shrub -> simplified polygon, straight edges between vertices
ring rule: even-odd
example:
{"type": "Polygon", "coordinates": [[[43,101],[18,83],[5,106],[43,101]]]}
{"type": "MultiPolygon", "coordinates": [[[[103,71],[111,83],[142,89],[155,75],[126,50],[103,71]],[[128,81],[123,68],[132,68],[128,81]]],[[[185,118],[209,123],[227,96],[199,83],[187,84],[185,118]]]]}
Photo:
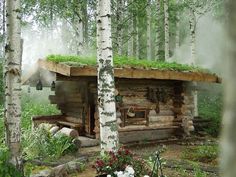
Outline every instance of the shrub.
{"type": "Polygon", "coordinates": [[[10,163],[9,162],[10,155],[9,151],[5,146],[1,146],[0,149],[0,176],[5,177],[23,177],[24,175],[19,171],[10,163]]]}
{"type": "Polygon", "coordinates": [[[55,135],[52,135],[45,127],[41,126],[40,127],[35,129],[31,130],[24,131],[22,138],[23,154],[25,159],[39,159],[48,160],[57,159],[64,155],[66,153],[73,152],[77,150],[77,147],[72,143],[73,139],[64,135],[59,133],[55,135]]]}
{"type": "MultiPolygon", "coordinates": [[[[213,136],[218,136],[220,133],[222,116],[223,106],[223,98],[222,93],[215,93],[213,90],[212,93],[206,92],[207,93],[203,93],[199,92],[198,98],[198,102],[199,116],[203,117],[204,119],[208,119],[212,120],[211,124],[209,125],[207,129],[205,129],[206,132],[213,136]]],[[[214,88],[220,90],[217,92],[221,92],[222,88],[214,88]]],[[[214,89],[213,87],[212,89],[214,89]]]]}

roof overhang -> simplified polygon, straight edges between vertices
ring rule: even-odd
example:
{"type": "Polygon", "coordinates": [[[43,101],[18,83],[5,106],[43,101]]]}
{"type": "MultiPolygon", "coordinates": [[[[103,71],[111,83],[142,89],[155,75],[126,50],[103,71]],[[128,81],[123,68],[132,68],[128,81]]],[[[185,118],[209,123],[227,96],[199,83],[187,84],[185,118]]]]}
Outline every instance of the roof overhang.
{"type": "MultiPolygon", "coordinates": [[[[194,72],[186,71],[188,72],[179,71],[165,70],[151,69],[129,68],[114,68],[114,74],[116,78],[120,78],[141,79],[149,79],[170,80],[189,81],[204,82],[217,83],[221,83],[222,79],[215,74],[212,74],[200,72],[194,72]]],[[[97,75],[97,69],[96,67],[88,66],[82,66],[76,67],[70,66],[66,64],[53,62],[40,59],[38,62],[39,67],[55,73],[57,73],[66,76],[92,76],[96,77],[97,75]]]]}

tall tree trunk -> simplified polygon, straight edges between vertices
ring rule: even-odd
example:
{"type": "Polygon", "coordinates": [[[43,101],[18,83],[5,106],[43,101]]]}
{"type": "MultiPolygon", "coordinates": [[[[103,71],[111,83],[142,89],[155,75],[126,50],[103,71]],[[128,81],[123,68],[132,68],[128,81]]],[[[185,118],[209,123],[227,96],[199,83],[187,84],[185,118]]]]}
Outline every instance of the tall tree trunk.
{"type": "Polygon", "coordinates": [[[140,51],[139,35],[139,19],[137,15],[136,18],[136,26],[135,30],[136,28],[135,32],[136,30],[135,34],[136,32],[135,37],[136,48],[134,49],[136,49],[135,52],[136,59],[139,59],[140,58],[140,54],[139,49],[140,51]]]}
{"type": "Polygon", "coordinates": [[[190,30],[191,46],[191,60],[194,65],[196,61],[196,20],[194,12],[191,8],[190,10],[190,21],[189,19],[190,26],[190,30]]]}
{"type": "Polygon", "coordinates": [[[156,23],[156,40],[155,44],[156,42],[155,49],[155,60],[160,60],[159,49],[160,51],[160,44],[161,38],[160,40],[161,32],[160,28],[161,26],[161,11],[160,0],[156,0],[156,8],[157,12],[156,23]]]}
{"type": "Polygon", "coordinates": [[[168,8],[169,10],[168,4],[168,0],[164,0],[164,8],[165,24],[165,60],[169,59],[169,54],[170,50],[169,43],[169,12],[168,8]]]}
{"type": "Polygon", "coordinates": [[[5,58],[6,60],[4,69],[5,83],[5,106],[4,115],[6,130],[6,143],[9,148],[10,152],[10,161],[17,169],[22,170],[22,164],[20,152],[20,136],[21,134],[20,129],[21,107],[21,103],[20,99],[21,93],[21,53],[22,55],[21,48],[21,23],[20,4],[20,0],[7,0],[6,7],[6,12],[7,36],[5,50],[5,58]]]}
{"type": "Polygon", "coordinates": [[[84,28],[83,21],[80,17],[78,25],[78,48],[77,55],[82,55],[83,53],[84,37],[83,33],[84,35],[84,28]]]}
{"type": "MultiPolygon", "coordinates": [[[[176,18],[176,31],[175,42],[175,46],[176,50],[178,50],[180,46],[180,13],[181,12],[177,11],[176,18]]],[[[179,0],[176,1],[177,7],[179,4],[179,0]]]]}
{"type": "MultiPolygon", "coordinates": [[[[194,12],[191,8],[190,11],[190,22],[189,20],[190,26],[190,30],[191,46],[191,58],[192,64],[195,64],[196,62],[196,20],[194,12]]],[[[198,93],[197,91],[193,91],[194,101],[194,115],[195,117],[198,116],[198,93]]],[[[197,86],[197,83],[193,82],[194,86],[197,86]]]]}
{"type": "Polygon", "coordinates": [[[133,7],[132,9],[133,4],[133,0],[129,0],[128,3],[129,1],[129,7],[130,5],[129,12],[129,23],[128,32],[129,36],[128,45],[128,56],[133,57],[134,55],[134,34],[133,36],[134,31],[134,27],[133,12],[133,7]]]}
{"type": "Polygon", "coordinates": [[[84,17],[83,20],[84,32],[83,37],[84,35],[84,47],[86,47],[87,49],[89,40],[88,37],[88,7],[87,9],[88,5],[88,1],[86,0],[84,0],[83,3],[83,13],[84,17]]]}
{"type": "Polygon", "coordinates": [[[117,38],[116,36],[117,40],[117,48],[118,54],[120,57],[123,53],[122,49],[123,43],[123,23],[122,25],[123,21],[123,13],[122,15],[123,11],[124,4],[123,0],[117,0],[117,24],[118,22],[117,27],[117,38]]]}
{"type": "Polygon", "coordinates": [[[223,127],[222,134],[221,167],[222,177],[236,177],[236,170],[235,166],[236,162],[236,138],[235,134],[236,122],[236,83],[234,81],[236,74],[236,31],[235,32],[236,24],[236,0],[226,0],[226,10],[228,13],[228,18],[229,16],[227,27],[229,45],[228,48],[228,52],[226,56],[226,60],[222,61],[226,64],[225,71],[225,78],[224,84],[225,82],[224,93],[224,102],[223,127]]]}
{"type": "Polygon", "coordinates": [[[3,59],[4,55],[4,51],[5,41],[6,31],[5,26],[6,28],[5,12],[6,8],[5,10],[5,2],[6,4],[5,0],[3,0],[1,4],[1,8],[2,12],[1,11],[2,15],[2,22],[1,31],[2,35],[1,48],[1,54],[0,58],[1,56],[3,59]]]}
{"type": "Polygon", "coordinates": [[[102,151],[116,151],[118,147],[119,142],[118,135],[118,129],[116,117],[115,97],[114,93],[115,89],[114,81],[113,58],[112,48],[111,33],[111,4],[110,0],[97,0],[97,52],[98,72],[97,76],[98,80],[98,104],[100,127],[100,133],[101,147],[102,151]]]}
{"type": "Polygon", "coordinates": [[[152,56],[151,55],[151,1],[149,0],[147,2],[146,12],[147,16],[147,59],[150,60],[151,60],[152,56]]]}

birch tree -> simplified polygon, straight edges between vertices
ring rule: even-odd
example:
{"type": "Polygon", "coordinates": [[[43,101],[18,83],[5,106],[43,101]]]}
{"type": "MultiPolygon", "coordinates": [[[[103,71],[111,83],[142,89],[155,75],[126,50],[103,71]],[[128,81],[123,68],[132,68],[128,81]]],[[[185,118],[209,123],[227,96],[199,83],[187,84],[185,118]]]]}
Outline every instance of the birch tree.
{"type": "Polygon", "coordinates": [[[229,44],[227,53],[225,63],[227,67],[225,67],[226,75],[225,73],[226,80],[225,78],[224,97],[224,106],[223,123],[222,138],[221,171],[222,177],[236,177],[236,170],[235,166],[236,162],[236,138],[235,134],[236,122],[236,82],[234,82],[235,77],[236,73],[235,66],[236,68],[236,30],[235,32],[236,24],[236,0],[227,0],[226,6],[226,10],[228,13],[228,22],[227,26],[228,38],[229,44]]]}
{"type": "Polygon", "coordinates": [[[1,9],[1,16],[0,14],[1,18],[1,22],[0,26],[1,24],[0,39],[1,47],[0,51],[1,49],[1,53],[0,57],[3,57],[4,55],[4,51],[5,37],[6,33],[5,26],[5,0],[4,0],[0,3],[1,9]]]}
{"type": "Polygon", "coordinates": [[[133,15],[134,17],[133,10],[133,0],[128,0],[129,3],[128,8],[129,16],[128,31],[129,36],[128,43],[128,56],[133,57],[134,55],[134,37],[133,32],[134,34],[134,22],[133,15]]]}
{"type": "Polygon", "coordinates": [[[115,89],[114,82],[113,57],[112,49],[111,30],[111,4],[110,0],[97,0],[97,54],[98,72],[97,77],[98,75],[98,105],[100,125],[100,136],[101,146],[102,152],[107,151],[116,151],[118,147],[119,140],[118,139],[118,129],[116,117],[115,98],[114,93],[115,89]]]}
{"type": "Polygon", "coordinates": [[[165,21],[164,19],[165,23],[165,60],[169,59],[169,53],[170,49],[169,44],[169,14],[168,10],[169,12],[168,8],[169,10],[168,5],[168,0],[164,0],[164,13],[165,21]]]}
{"type": "Polygon", "coordinates": [[[139,59],[140,58],[140,54],[139,49],[140,51],[139,35],[139,19],[137,15],[136,17],[135,32],[135,55],[136,59],[139,59]]]}
{"type": "Polygon", "coordinates": [[[150,60],[151,60],[151,56],[152,58],[151,53],[151,0],[147,0],[146,15],[147,13],[147,59],[150,60]]]}
{"type": "Polygon", "coordinates": [[[159,52],[160,48],[160,44],[161,40],[160,35],[161,37],[161,27],[160,29],[161,21],[161,7],[160,0],[156,0],[156,15],[157,13],[156,20],[156,35],[155,50],[155,60],[159,60],[160,58],[159,52]]]}
{"type": "MultiPolygon", "coordinates": [[[[180,12],[181,11],[177,10],[176,15],[176,31],[175,42],[175,46],[176,50],[178,50],[180,46],[180,12]]],[[[179,6],[180,2],[180,0],[176,0],[176,5],[179,6]]]]}
{"type": "Polygon", "coordinates": [[[5,102],[4,117],[6,129],[6,143],[10,151],[10,162],[18,169],[22,169],[22,163],[20,153],[20,128],[21,106],[20,98],[21,92],[21,53],[22,55],[21,48],[21,23],[20,4],[20,0],[6,0],[6,18],[7,34],[5,50],[5,58],[6,58],[4,70],[5,88],[5,102]]]}
{"type": "Polygon", "coordinates": [[[117,0],[117,20],[116,18],[117,22],[117,33],[116,31],[117,37],[116,36],[117,42],[117,47],[118,55],[120,55],[120,57],[123,53],[122,49],[123,41],[123,12],[122,14],[124,7],[124,0],[117,0]]]}

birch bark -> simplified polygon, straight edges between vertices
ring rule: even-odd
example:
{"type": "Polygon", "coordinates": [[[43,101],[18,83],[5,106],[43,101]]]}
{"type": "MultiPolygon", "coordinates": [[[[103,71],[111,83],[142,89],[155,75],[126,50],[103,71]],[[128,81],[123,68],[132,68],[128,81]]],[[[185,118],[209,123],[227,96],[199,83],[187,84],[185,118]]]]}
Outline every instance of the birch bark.
{"type": "Polygon", "coordinates": [[[135,29],[136,32],[135,37],[135,41],[136,45],[135,52],[136,59],[139,59],[140,58],[140,54],[139,49],[140,51],[139,35],[139,19],[137,15],[136,18],[136,31],[135,29]]]}
{"type": "Polygon", "coordinates": [[[191,46],[191,59],[194,65],[196,58],[196,20],[195,15],[193,9],[190,8],[189,15],[190,13],[190,21],[189,19],[190,26],[190,30],[191,46]]]}
{"type": "MultiPolygon", "coordinates": [[[[194,12],[190,7],[190,22],[189,20],[190,25],[191,47],[191,58],[192,64],[195,64],[196,62],[196,20],[194,12]]],[[[197,91],[193,91],[194,101],[194,116],[197,117],[198,115],[198,93],[197,91]]],[[[192,84],[195,86],[197,86],[197,83],[195,82],[192,84]]]]}
{"type": "Polygon", "coordinates": [[[221,163],[220,168],[221,166],[221,172],[222,177],[236,177],[236,170],[235,166],[236,162],[236,138],[235,134],[236,120],[236,82],[234,81],[236,73],[236,68],[235,70],[236,64],[236,30],[235,32],[236,24],[236,0],[229,0],[225,3],[226,5],[226,10],[228,13],[227,31],[228,37],[227,41],[229,45],[226,57],[224,61],[223,61],[226,65],[225,69],[224,102],[224,109],[222,127],[222,136],[221,163]]]}
{"type": "Polygon", "coordinates": [[[164,0],[164,8],[165,24],[165,60],[169,59],[169,53],[170,49],[169,44],[169,14],[168,10],[169,12],[168,8],[169,10],[168,4],[168,0],[164,0]]]}
{"type": "Polygon", "coordinates": [[[123,39],[122,41],[123,37],[123,26],[122,28],[123,24],[122,26],[123,20],[123,13],[122,15],[124,4],[123,0],[117,0],[117,24],[118,22],[117,27],[117,47],[118,55],[121,56],[123,52],[122,49],[123,39]]]}
{"type": "Polygon", "coordinates": [[[134,27],[133,12],[133,8],[132,10],[133,3],[132,5],[133,1],[134,0],[129,0],[128,3],[129,1],[129,6],[132,8],[129,8],[129,23],[128,27],[129,25],[128,30],[129,37],[128,44],[128,56],[133,57],[134,55],[134,34],[133,36],[134,31],[134,27]]]}
{"type": "Polygon", "coordinates": [[[116,117],[115,97],[114,94],[115,89],[114,80],[113,57],[112,49],[111,30],[111,4],[110,0],[97,0],[97,52],[98,74],[98,104],[100,127],[100,136],[101,146],[102,152],[107,151],[116,151],[118,147],[119,142],[118,135],[118,129],[116,117]]]}
{"type": "MultiPolygon", "coordinates": [[[[178,50],[180,46],[180,13],[181,12],[177,11],[176,18],[176,31],[175,42],[175,46],[176,50],[178,50]]],[[[179,4],[179,0],[176,1],[177,7],[179,4]]]]}
{"type": "Polygon", "coordinates": [[[152,58],[151,53],[151,1],[149,0],[147,2],[146,12],[147,16],[147,59],[150,60],[151,60],[151,56],[152,58]]]}
{"type": "Polygon", "coordinates": [[[5,41],[6,31],[5,27],[6,25],[5,21],[6,23],[5,16],[5,9],[6,11],[5,6],[5,2],[6,4],[5,0],[3,0],[1,3],[1,7],[2,13],[1,11],[2,15],[1,13],[2,17],[2,21],[1,28],[2,37],[1,50],[1,57],[4,57],[4,51],[5,41]]]}
{"type": "Polygon", "coordinates": [[[161,30],[160,32],[161,18],[161,11],[160,0],[156,0],[156,8],[157,12],[156,23],[156,38],[155,53],[155,60],[160,60],[159,49],[160,51],[160,44],[161,38],[160,40],[161,33],[160,35],[161,30]]]}
{"type": "Polygon", "coordinates": [[[6,58],[4,70],[5,88],[5,101],[4,118],[6,129],[6,143],[9,148],[10,152],[10,161],[17,169],[22,170],[22,163],[20,153],[20,129],[21,107],[21,103],[20,99],[21,95],[21,53],[22,55],[21,48],[21,23],[20,4],[20,0],[6,0],[6,18],[7,34],[5,50],[5,60],[6,58]]]}
{"type": "Polygon", "coordinates": [[[84,35],[83,36],[84,32],[84,29],[83,22],[82,18],[79,19],[78,28],[78,49],[77,53],[78,55],[82,55],[83,53],[84,35]]]}

